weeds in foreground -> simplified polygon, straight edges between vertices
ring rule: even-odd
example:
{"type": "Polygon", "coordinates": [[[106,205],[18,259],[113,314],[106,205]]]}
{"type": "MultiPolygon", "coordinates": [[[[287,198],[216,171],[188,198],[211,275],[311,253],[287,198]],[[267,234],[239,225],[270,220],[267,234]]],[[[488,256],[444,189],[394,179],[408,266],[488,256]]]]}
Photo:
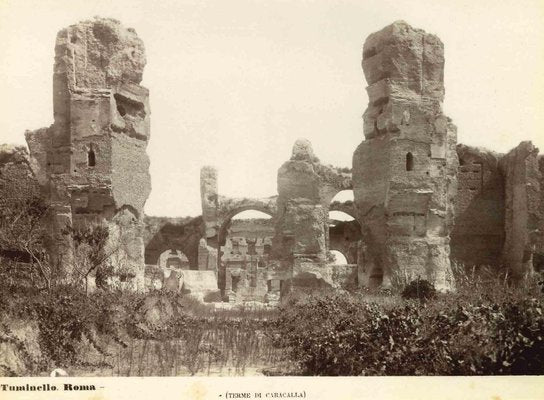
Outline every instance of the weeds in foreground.
{"type": "Polygon", "coordinates": [[[2,327],[10,321],[25,320],[29,318],[36,320],[40,353],[37,358],[27,354],[26,348],[34,345],[18,338],[9,332],[0,336],[0,342],[13,342],[17,353],[27,364],[25,370],[13,371],[7,365],[0,373],[10,375],[40,374],[57,367],[78,371],[78,374],[92,374],[122,376],[162,376],[208,374],[231,374],[243,375],[248,367],[275,365],[280,353],[263,332],[267,330],[277,311],[248,309],[228,310],[214,310],[189,298],[174,294],[161,292],[142,295],[119,292],[96,292],[88,297],[77,288],[65,287],[46,295],[39,292],[9,293],[0,291],[0,316],[4,319],[2,327]],[[155,318],[148,320],[149,314],[155,318]]]}
{"type": "MultiPolygon", "coordinates": [[[[537,279],[527,280],[523,286],[512,286],[504,275],[494,273],[489,269],[483,268],[479,270],[455,270],[459,277],[456,292],[436,295],[434,299],[415,295],[416,300],[403,300],[397,296],[389,296],[398,299],[383,306],[363,295],[347,296],[333,293],[294,301],[281,310],[273,337],[276,346],[284,350],[291,361],[291,374],[314,375],[473,375],[544,374],[544,308],[542,292],[537,279]]],[[[421,281],[407,286],[406,292],[421,293],[414,289],[421,288],[421,281]]]]}
{"type": "MultiPolygon", "coordinates": [[[[26,290],[19,294],[0,291],[0,316],[22,320],[30,315],[37,321],[41,357],[34,357],[26,343],[7,331],[0,338],[0,342],[13,343],[20,357],[26,360],[26,373],[38,374],[56,367],[64,367],[80,375],[151,376],[199,375],[242,375],[261,367],[275,374],[334,375],[428,375],[543,374],[544,363],[542,286],[538,286],[539,279],[529,280],[522,286],[512,286],[504,275],[487,268],[464,269],[455,264],[457,291],[424,300],[407,300],[389,292],[333,293],[290,296],[279,310],[261,309],[216,310],[191,298],[163,293],[152,293],[147,296],[125,293],[100,292],[86,296],[76,289],[67,287],[46,295],[26,290]],[[174,310],[158,324],[150,323],[141,307],[150,296],[159,296],[159,309],[174,310]]],[[[22,373],[5,366],[2,374],[16,375],[22,373]]]]}

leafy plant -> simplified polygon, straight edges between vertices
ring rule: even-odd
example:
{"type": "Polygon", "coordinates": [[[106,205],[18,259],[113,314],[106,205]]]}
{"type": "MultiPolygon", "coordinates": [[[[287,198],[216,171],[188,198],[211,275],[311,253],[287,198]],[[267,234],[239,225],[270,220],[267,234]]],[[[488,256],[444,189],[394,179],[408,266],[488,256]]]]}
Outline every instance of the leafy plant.
{"type": "Polygon", "coordinates": [[[426,280],[422,280],[418,278],[406,285],[401,295],[403,299],[417,299],[424,302],[434,298],[436,298],[437,293],[435,288],[433,284],[426,280]]]}
{"type": "MultiPolygon", "coordinates": [[[[49,208],[36,185],[23,185],[6,177],[0,176],[0,185],[4,193],[17,193],[19,196],[5,196],[0,205],[0,255],[10,254],[23,259],[27,258],[31,269],[37,271],[41,279],[40,287],[44,289],[51,289],[54,272],[51,267],[47,253],[48,232],[45,221],[49,208]]],[[[4,267],[17,268],[17,263],[4,263],[4,267]]]]}
{"type": "Polygon", "coordinates": [[[411,302],[392,303],[387,306],[367,302],[363,296],[343,296],[336,294],[295,301],[283,306],[272,334],[275,345],[286,353],[291,361],[291,372],[306,375],[489,375],[512,374],[544,374],[544,318],[542,297],[529,297],[527,292],[521,290],[510,294],[497,304],[492,298],[478,297],[468,297],[462,293],[436,297],[435,301],[424,306],[411,302]]]}

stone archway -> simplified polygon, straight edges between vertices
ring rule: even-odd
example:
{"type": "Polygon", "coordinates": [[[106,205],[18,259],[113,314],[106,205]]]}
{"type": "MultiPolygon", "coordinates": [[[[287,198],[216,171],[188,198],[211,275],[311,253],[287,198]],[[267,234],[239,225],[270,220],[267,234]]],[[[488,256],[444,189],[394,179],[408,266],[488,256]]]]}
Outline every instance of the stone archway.
{"type": "Polygon", "coordinates": [[[359,260],[360,247],[362,246],[362,239],[361,226],[357,220],[343,211],[333,210],[329,212],[329,222],[328,226],[329,232],[329,252],[337,251],[344,255],[347,261],[347,264],[358,264],[359,260]]]}
{"type": "Polygon", "coordinates": [[[178,250],[186,256],[191,269],[195,270],[199,269],[199,245],[203,230],[202,217],[184,219],[179,218],[145,217],[145,223],[146,223],[144,235],[145,253],[145,265],[158,265],[161,254],[173,249],[178,250]]]}
{"type": "Polygon", "coordinates": [[[178,269],[183,270],[190,269],[190,264],[188,258],[181,250],[177,249],[170,249],[163,252],[159,257],[157,261],[157,266],[161,268],[172,269],[178,269]]]}
{"type": "Polygon", "coordinates": [[[217,239],[218,249],[217,266],[219,286],[230,300],[234,302],[237,297],[246,298],[260,298],[265,296],[268,290],[266,269],[271,251],[272,239],[274,233],[275,217],[270,210],[262,207],[254,207],[246,204],[238,208],[234,208],[224,215],[224,220],[218,231],[217,239]],[[234,217],[246,211],[258,211],[260,216],[238,220],[234,217]]]}

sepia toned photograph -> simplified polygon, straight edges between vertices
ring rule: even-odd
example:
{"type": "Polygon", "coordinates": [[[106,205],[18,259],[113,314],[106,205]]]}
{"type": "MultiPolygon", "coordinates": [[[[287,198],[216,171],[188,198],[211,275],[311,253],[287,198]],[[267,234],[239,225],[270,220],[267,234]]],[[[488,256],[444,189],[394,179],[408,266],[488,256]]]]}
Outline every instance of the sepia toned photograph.
{"type": "MultiPolygon", "coordinates": [[[[544,374],[544,157],[538,150],[544,147],[544,6],[539,0],[442,2],[233,0],[129,1],[0,0],[0,377],[42,377],[40,388],[21,381],[0,380],[0,392],[96,391],[105,384],[97,378],[154,377],[367,377],[536,376],[544,374]]],[[[262,398],[311,398],[303,389],[265,393],[262,398]]],[[[215,398],[261,398],[227,391],[215,398]]]]}

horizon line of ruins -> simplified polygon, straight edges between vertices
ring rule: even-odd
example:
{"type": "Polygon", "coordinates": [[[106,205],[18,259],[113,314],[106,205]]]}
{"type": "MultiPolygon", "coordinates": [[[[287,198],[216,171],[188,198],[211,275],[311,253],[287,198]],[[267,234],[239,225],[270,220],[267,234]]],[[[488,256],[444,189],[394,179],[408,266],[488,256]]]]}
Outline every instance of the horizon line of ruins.
{"type": "Polygon", "coordinates": [[[151,191],[147,145],[150,135],[149,90],[140,85],[146,61],[144,46],[134,30],[113,19],[97,18],[64,28],[56,37],[53,82],[54,122],[50,127],[25,132],[29,155],[0,158],[0,171],[7,171],[7,165],[28,169],[45,195],[51,210],[48,220],[51,239],[48,256],[64,275],[72,274],[73,243],[61,232],[66,225],[76,227],[98,222],[107,225],[112,243],[122,241],[121,256],[110,260],[116,272],[112,281],[127,290],[147,291],[152,289],[182,291],[204,299],[213,297],[232,302],[256,301],[274,304],[283,295],[299,288],[388,288],[424,278],[443,291],[455,290],[451,263],[507,269],[516,281],[544,265],[544,158],[531,142],[523,142],[505,155],[457,143],[457,128],[441,109],[444,98],[444,48],[439,38],[400,20],[369,36],[363,45],[362,62],[370,102],[363,116],[364,139],[354,151],[351,170],[322,164],[315,155],[310,142],[301,138],[294,143],[291,157],[278,170],[277,195],[266,198],[229,198],[218,193],[216,168],[203,165],[200,175],[202,215],[194,218],[168,218],[144,216],[143,207],[151,191]],[[268,214],[271,219],[233,222],[234,216],[249,209],[268,214]],[[330,223],[330,211],[343,211],[354,220],[330,223]],[[353,201],[333,201],[337,193],[353,190],[353,201]],[[343,253],[348,264],[334,264],[331,251],[343,253]]]}

